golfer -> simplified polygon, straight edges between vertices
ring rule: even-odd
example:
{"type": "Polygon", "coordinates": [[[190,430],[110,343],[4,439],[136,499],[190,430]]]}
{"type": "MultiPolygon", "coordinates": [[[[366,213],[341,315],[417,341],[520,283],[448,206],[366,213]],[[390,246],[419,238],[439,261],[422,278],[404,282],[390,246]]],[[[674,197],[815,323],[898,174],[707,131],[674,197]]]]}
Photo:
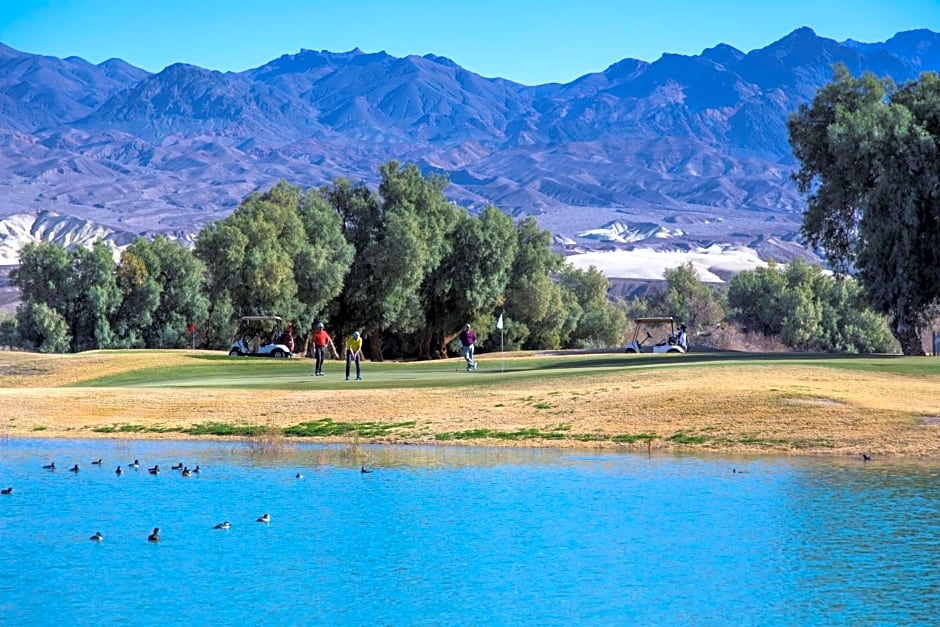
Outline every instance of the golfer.
{"type": "Polygon", "coordinates": [[[356,380],[362,380],[360,364],[363,340],[360,333],[356,330],[346,342],[346,381],[350,381],[350,370],[351,362],[355,360],[356,376],[356,380]]]}
{"type": "Polygon", "coordinates": [[[687,328],[685,324],[681,324],[679,327],[679,332],[677,340],[677,343],[684,351],[688,352],[687,328]]]}
{"type": "Polygon", "coordinates": [[[458,337],[461,344],[463,356],[467,364],[467,373],[476,370],[477,365],[474,359],[474,347],[476,340],[476,335],[468,322],[458,337]]]}
{"type": "Polygon", "coordinates": [[[325,351],[327,346],[332,347],[333,353],[337,352],[330,336],[326,331],[322,322],[316,324],[315,330],[312,336],[313,350],[315,362],[314,367],[314,376],[324,376],[322,369],[325,356],[325,351]]]}

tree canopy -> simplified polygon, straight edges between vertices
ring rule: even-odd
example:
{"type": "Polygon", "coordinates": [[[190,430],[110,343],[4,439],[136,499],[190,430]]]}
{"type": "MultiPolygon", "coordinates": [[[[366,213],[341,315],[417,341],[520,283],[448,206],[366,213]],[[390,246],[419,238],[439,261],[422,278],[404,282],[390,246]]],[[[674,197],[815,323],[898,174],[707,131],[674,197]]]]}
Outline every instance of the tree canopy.
{"type": "Polygon", "coordinates": [[[940,77],[935,73],[923,73],[918,80],[897,87],[889,80],[878,79],[869,72],[856,79],[840,64],[831,82],[820,89],[810,105],[802,105],[789,121],[790,142],[801,167],[794,177],[801,192],[807,194],[808,204],[801,231],[811,244],[822,247],[836,271],[856,273],[869,304],[888,317],[891,330],[905,354],[924,354],[920,334],[940,298],[940,77]]]}
{"type": "MultiPolygon", "coordinates": [[[[883,319],[862,306],[862,279],[879,267],[871,260],[857,281],[833,278],[818,268],[799,263],[742,273],[732,280],[727,294],[701,281],[690,263],[665,271],[663,288],[629,304],[609,299],[610,282],[597,268],[575,269],[552,249],[552,236],[531,217],[516,221],[493,205],[473,214],[445,200],[446,178],[423,174],[416,166],[389,162],[381,170],[382,183],[375,189],[341,178],[327,186],[306,190],[282,181],[267,191],[250,194],[230,216],[204,228],[192,249],[162,237],[136,239],[115,262],[113,250],[104,244],[69,250],[51,243],[26,245],[11,279],[24,299],[12,323],[0,320],[0,338],[34,350],[57,351],[118,347],[188,347],[190,323],[198,327],[198,346],[226,349],[240,315],[278,315],[297,322],[302,332],[318,319],[327,323],[337,343],[357,329],[365,335],[369,357],[437,358],[446,356],[463,324],[473,323],[481,349],[544,349],[622,346],[627,315],[672,315],[701,338],[723,319],[725,303],[732,319],[771,335],[800,350],[867,352],[889,349],[883,319]]],[[[858,234],[835,221],[832,232],[845,234],[847,265],[862,264],[858,234]]],[[[926,109],[924,93],[899,90],[896,94],[912,110],[926,109]]],[[[865,214],[860,213],[855,231],[862,232],[865,214]]],[[[917,279],[927,285],[927,270],[917,279]]]]}
{"type": "Polygon", "coordinates": [[[774,264],[735,275],[728,284],[727,305],[730,318],[750,329],[769,336],[778,336],[783,343],[797,350],[860,353],[886,352],[892,348],[891,336],[884,319],[864,307],[860,283],[849,277],[833,277],[818,266],[812,266],[802,261],[795,261],[782,268],[774,264]]]}

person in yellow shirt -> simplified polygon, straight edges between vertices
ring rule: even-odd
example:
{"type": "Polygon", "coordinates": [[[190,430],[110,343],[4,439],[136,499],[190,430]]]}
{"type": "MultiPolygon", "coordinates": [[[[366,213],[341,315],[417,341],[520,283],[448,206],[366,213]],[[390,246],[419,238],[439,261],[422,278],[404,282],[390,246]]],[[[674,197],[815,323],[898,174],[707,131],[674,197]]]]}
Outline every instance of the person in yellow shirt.
{"type": "Polygon", "coordinates": [[[355,360],[356,374],[356,380],[362,380],[360,365],[363,340],[359,332],[355,331],[346,343],[346,380],[350,381],[350,370],[351,362],[355,360]]]}

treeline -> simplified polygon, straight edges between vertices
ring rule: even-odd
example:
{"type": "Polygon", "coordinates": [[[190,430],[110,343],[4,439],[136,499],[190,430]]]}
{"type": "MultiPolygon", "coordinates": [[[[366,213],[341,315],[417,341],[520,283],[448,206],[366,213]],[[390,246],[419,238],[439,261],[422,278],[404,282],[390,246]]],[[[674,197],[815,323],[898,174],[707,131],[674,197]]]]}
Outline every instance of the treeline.
{"type": "Polygon", "coordinates": [[[52,243],[25,245],[11,279],[23,298],[14,318],[0,321],[0,344],[47,352],[72,352],[104,348],[228,348],[241,315],[277,315],[296,322],[301,333],[323,320],[336,338],[362,331],[370,358],[439,358],[448,355],[463,324],[473,322],[482,348],[516,350],[623,346],[630,316],[670,315],[688,325],[694,342],[707,343],[707,332],[726,320],[778,339],[798,351],[885,352],[894,346],[884,319],[865,308],[859,284],[800,262],[739,273],[721,290],[700,281],[690,263],[665,272],[665,287],[630,303],[608,299],[609,281],[598,269],[577,270],[552,250],[552,236],[529,217],[518,222],[491,205],[474,216],[445,199],[446,177],[422,175],[416,166],[389,162],[381,167],[378,190],[340,178],[329,186],[306,190],[282,182],[266,192],[250,194],[230,216],[204,228],[192,249],[164,238],[136,239],[115,262],[112,250],[103,243],[69,250],[52,243]],[[503,332],[496,331],[496,319],[503,315],[503,332]]]}
{"type": "Polygon", "coordinates": [[[551,251],[551,235],[530,218],[517,222],[492,206],[473,216],[444,198],[445,177],[423,176],[416,166],[390,162],[380,167],[381,181],[377,191],[342,178],[320,189],[303,190],[283,182],[266,192],[249,195],[230,216],[204,228],[192,249],[161,237],[150,240],[139,238],[123,251],[117,264],[106,244],[68,250],[52,243],[30,244],[22,250],[19,267],[11,273],[11,283],[20,290],[22,301],[13,319],[2,322],[0,342],[42,352],[71,352],[104,348],[164,348],[189,346],[193,339],[188,330],[194,325],[195,345],[205,348],[227,348],[241,315],[279,315],[305,331],[316,321],[325,321],[335,336],[342,337],[359,329],[367,339],[371,359],[390,357],[442,358],[465,322],[476,325],[481,342],[499,345],[499,337],[491,339],[497,316],[503,314],[505,349],[540,349],[618,345],[627,324],[623,308],[607,300],[608,281],[597,269],[577,270],[551,251]]]}

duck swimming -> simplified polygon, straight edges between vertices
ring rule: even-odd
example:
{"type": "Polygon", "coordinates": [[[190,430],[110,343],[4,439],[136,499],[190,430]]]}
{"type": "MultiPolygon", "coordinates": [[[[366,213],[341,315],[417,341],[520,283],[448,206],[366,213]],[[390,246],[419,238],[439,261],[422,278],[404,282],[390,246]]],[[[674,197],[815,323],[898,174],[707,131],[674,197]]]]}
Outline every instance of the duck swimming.
{"type": "Polygon", "coordinates": [[[198,463],[192,471],[193,473],[198,474],[200,471],[200,465],[199,467],[198,463]]]}
{"type": "Polygon", "coordinates": [[[270,522],[270,514],[266,513],[256,519],[257,522],[268,523],[270,522]]]}
{"type": "Polygon", "coordinates": [[[49,464],[43,466],[43,469],[54,470],[55,470],[55,463],[53,462],[49,464]]]}
{"type": "Polygon", "coordinates": [[[230,524],[227,520],[223,522],[219,523],[214,526],[214,529],[221,529],[225,530],[230,529],[230,524]]]}
{"type": "Polygon", "coordinates": [[[160,539],[159,534],[160,530],[158,527],[154,528],[152,533],[148,536],[148,541],[151,542],[158,542],[160,539]]]}
{"type": "Polygon", "coordinates": [[[79,472],[79,468],[77,464],[76,464],[71,468],[69,470],[70,472],[74,472],[75,473],[79,472]]]}
{"type": "Polygon", "coordinates": [[[123,474],[123,471],[120,465],[116,467],[115,473],[116,475],[120,475],[123,474]]]}
{"type": "Polygon", "coordinates": [[[99,465],[99,466],[103,464],[103,460],[100,458],[99,458],[96,460],[91,462],[92,465],[99,465]]]}
{"type": "Polygon", "coordinates": [[[90,537],[90,540],[99,542],[103,540],[104,538],[100,531],[99,531],[90,537]]]}
{"type": "Polygon", "coordinates": [[[139,467],[139,462],[136,458],[133,463],[129,464],[129,467],[136,469],[140,468],[139,467]]]}
{"type": "Polygon", "coordinates": [[[183,470],[184,466],[182,462],[179,462],[178,464],[171,466],[171,470],[183,470]]]}
{"type": "Polygon", "coordinates": [[[148,473],[155,475],[159,474],[160,470],[158,464],[153,467],[148,469],[148,473]]]}
{"type": "Polygon", "coordinates": [[[361,473],[370,473],[374,471],[367,469],[366,469],[363,465],[361,468],[361,473]]]}
{"type": "Polygon", "coordinates": [[[11,495],[13,491],[13,487],[9,487],[5,489],[0,489],[0,494],[5,495],[11,495]]]}
{"type": "Polygon", "coordinates": [[[298,472],[295,476],[296,479],[303,479],[303,475],[302,474],[298,472]]]}
{"type": "Polygon", "coordinates": [[[182,477],[190,477],[192,473],[188,468],[184,468],[182,471],[182,477]]]}

